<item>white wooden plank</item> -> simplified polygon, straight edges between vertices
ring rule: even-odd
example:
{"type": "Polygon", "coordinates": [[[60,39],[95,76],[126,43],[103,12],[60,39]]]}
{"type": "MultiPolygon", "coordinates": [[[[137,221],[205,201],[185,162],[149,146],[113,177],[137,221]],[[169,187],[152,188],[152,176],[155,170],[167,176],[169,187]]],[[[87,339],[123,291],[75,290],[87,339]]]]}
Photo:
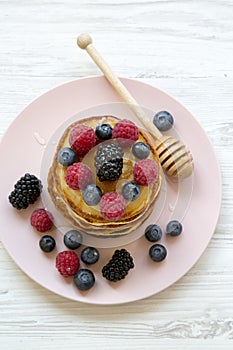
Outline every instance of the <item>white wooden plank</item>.
{"type": "Polygon", "coordinates": [[[113,307],[102,307],[75,303],[52,294],[32,281],[16,266],[0,243],[0,332],[1,348],[12,350],[27,348],[34,349],[61,349],[65,347],[105,349],[198,349],[232,349],[233,329],[233,266],[232,262],[233,248],[232,242],[233,188],[233,124],[232,120],[233,100],[233,28],[232,24],[233,4],[231,0],[199,1],[187,1],[105,0],[97,1],[93,0],[19,1],[0,1],[0,107],[0,137],[23,108],[42,93],[64,82],[88,75],[100,75],[99,71],[86,54],[77,48],[75,42],[78,34],[85,31],[91,32],[99,50],[119,76],[135,78],[167,91],[189,109],[207,132],[215,148],[221,167],[223,179],[223,199],[221,213],[216,231],[207,249],[199,261],[182,279],[166,290],[150,298],[128,305],[113,307]]]}

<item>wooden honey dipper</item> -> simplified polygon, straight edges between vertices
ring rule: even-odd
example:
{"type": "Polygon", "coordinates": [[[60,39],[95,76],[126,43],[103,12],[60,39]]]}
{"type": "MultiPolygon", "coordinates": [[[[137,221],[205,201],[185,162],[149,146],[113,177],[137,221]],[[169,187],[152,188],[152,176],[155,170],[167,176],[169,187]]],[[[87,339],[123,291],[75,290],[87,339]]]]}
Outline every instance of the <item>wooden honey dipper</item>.
{"type": "Polygon", "coordinates": [[[156,150],[162,167],[166,174],[173,177],[184,178],[190,176],[194,167],[192,155],[182,142],[170,136],[164,136],[148,118],[146,114],[126,88],[92,44],[92,37],[88,34],[81,34],[77,39],[77,44],[81,49],[85,49],[103,73],[104,75],[113,87],[134,112],[138,119],[150,133],[152,137],[156,140],[156,150]]]}

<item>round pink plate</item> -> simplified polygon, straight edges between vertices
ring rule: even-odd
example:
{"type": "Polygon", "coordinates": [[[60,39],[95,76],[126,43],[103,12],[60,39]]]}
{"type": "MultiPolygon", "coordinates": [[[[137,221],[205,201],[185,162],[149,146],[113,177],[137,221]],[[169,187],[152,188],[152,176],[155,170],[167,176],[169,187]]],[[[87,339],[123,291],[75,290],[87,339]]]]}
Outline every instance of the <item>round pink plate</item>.
{"type": "MultiPolygon", "coordinates": [[[[111,87],[104,77],[91,77],[70,82],[51,90],[34,101],[15,119],[3,137],[0,147],[0,162],[5,171],[1,171],[0,191],[1,195],[0,210],[0,233],[3,244],[17,265],[29,276],[35,281],[52,292],[73,300],[95,304],[117,304],[135,301],[152,295],[159,292],[174,283],[188,271],[197,261],[207,246],[214,232],[219,214],[221,202],[221,177],[217,161],[210,141],[196,120],[185,108],[172,98],[163,92],[149,85],[131,79],[121,79],[141,106],[151,111],[168,110],[173,114],[175,121],[175,131],[190,150],[193,155],[195,166],[193,176],[185,183],[175,184],[170,181],[166,181],[166,194],[161,215],[157,218],[154,211],[140,229],[144,231],[146,226],[155,222],[160,225],[164,233],[160,243],[165,245],[168,253],[166,259],[160,263],[156,263],[150,260],[148,253],[151,243],[147,241],[144,236],[124,246],[130,252],[134,259],[135,267],[124,280],[116,283],[110,283],[102,277],[101,270],[113,254],[115,248],[100,248],[100,260],[90,269],[95,273],[96,279],[95,286],[87,292],[80,292],[75,286],[71,278],[66,279],[59,275],[55,267],[55,257],[58,252],[66,249],[63,243],[62,235],[56,227],[51,233],[55,238],[57,244],[55,252],[46,254],[41,251],[38,244],[41,234],[32,229],[30,222],[31,211],[43,205],[39,201],[24,211],[17,211],[8,203],[8,196],[12,190],[15,182],[27,172],[40,176],[41,164],[46,144],[59,126],[75,115],[82,116],[81,112],[101,105],[115,104],[122,102],[119,97],[111,87]],[[181,220],[183,225],[183,231],[180,236],[173,238],[166,236],[165,231],[166,224],[172,218],[181,220]],[[178,217],[173,217],[176,212],[178,217]],[[177,206],[182,209],[176,210],[177,206]]],[[[77,252],[82,250],[81,246],[77,252]]]]}

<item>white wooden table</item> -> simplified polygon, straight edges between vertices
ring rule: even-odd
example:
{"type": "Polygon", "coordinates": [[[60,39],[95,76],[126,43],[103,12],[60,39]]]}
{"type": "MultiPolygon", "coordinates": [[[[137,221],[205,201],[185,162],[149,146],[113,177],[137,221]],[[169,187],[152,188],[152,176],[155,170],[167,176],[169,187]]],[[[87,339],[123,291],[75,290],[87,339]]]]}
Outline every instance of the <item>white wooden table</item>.
{"type": "MultiPolygon", "coordinates": [[[[223,184],[222,210],[217,228],[207,249],[196,265],[179,281],[164,291],[148,299],[121,306],[107,307],[92,306],[66,300],[42,288],[27,277],[16,265],[0,242],[0,346],[2,350],[21,349],[141,349],[233,349],[233,200],[233,155],[233,4],[232,0],[198,1],[101,0],[33,1],[0,0],[0,132],[1,136],[23,108],[42,93],[64,82],[89,75],[100,75],[99,71],[86,54],[76,47],[76,36],[82,32],[90,32],[95,39],[96,46],[119,76],[134,78],[146,82],[171,94],[191,111],[211,138],[221,165],[223,184]]],[[[1,164],[2,173],[7,165],[1,164]]]]}

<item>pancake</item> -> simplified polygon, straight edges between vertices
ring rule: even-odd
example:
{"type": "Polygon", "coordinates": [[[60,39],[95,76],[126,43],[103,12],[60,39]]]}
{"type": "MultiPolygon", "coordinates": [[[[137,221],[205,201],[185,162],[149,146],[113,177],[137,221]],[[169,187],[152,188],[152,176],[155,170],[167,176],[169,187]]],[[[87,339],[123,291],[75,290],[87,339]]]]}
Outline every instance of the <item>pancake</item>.
{"type": "MultiPolygon", "coordinates": [[[[67,221],[75,228],[86,233],[97,236],[118,236],[127,234],[139,227],[148,217],[151,213],[160,191],[162,178],[158,157],[156,153],[155,146],[149,135],[143,130],[139,128],[139,137],[137,141],[145,142],[150,148],[150,153],[148,158],[153,160],[158,164],[159,174],[157,181],[153,184],[149,186],[140,186],[141,191],[139,197],[133,201],[127,201],[126,209],[122,217],[115,221],[109,221],[103,218],[100,212],[99,205],[93,206],[87,205],[83,200],[81,191],[71,189],[66,183],[65,178],[66,168],[57,161],[57,155],[60,149],[66,147],[70,147],[69,142],[70,131],[76,126],[80,124],[86,125],[95,129],[98,124],[107,123],[113,127],[120,119],[113,116],[94,116],[85,119],[79,120],[71,124],[64,132],[58,143],[54,156],[53,161],[48,173],[48,192],[54,205],[67,221]]],[[[126,182],[133,181],[133,169],[134,165],[138,159],[131,153],[131,147],[124,148],[123,165],[122,173],[119,179],[115,181],[106,181],[100,182],[97,176],[94,176],[94,183],[101,188],[103,194],[110,192],[115,192],[120,193],[123,186],[126,182]]],[[[91,168],[93,174],[96,174],[94,159],[97,149],[96,145],[81,161],[86,164],[91,168]]],[[[113,139],[105,142],[114,141],[113,139]]]]}

